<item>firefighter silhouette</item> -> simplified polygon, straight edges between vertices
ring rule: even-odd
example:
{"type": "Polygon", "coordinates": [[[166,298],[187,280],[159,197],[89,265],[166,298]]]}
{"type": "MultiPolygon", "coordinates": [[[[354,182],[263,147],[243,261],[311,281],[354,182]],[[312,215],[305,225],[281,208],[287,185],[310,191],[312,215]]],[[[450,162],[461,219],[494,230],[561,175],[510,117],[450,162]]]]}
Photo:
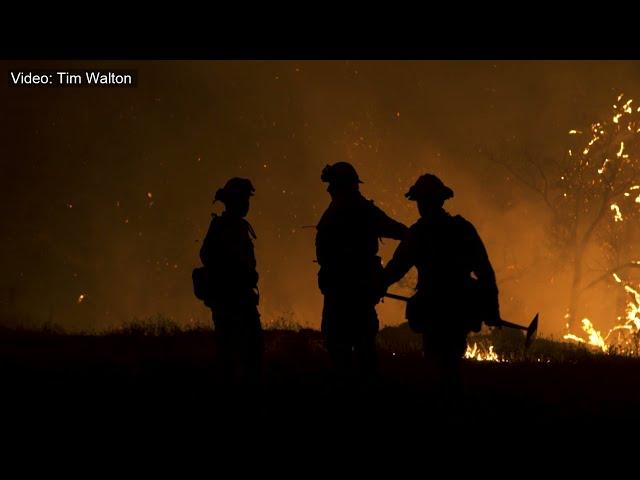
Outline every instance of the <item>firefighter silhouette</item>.
{"type": "Polygon", "coordinates": [[[384,283],[388,286],[398,281],[413,267],[417,267],[418,277],[415,295],[407,303],[407,318],[412,329],[423,334],[424,353],[429,365],[435,369],[441,387],[449,393],[458,394],[461,388],[459,372],[460,363],[465,351],[467,334],[471,331],[478,331],[483,321],[489,325],[500,325],[500,317],[497,288],[495,275],[482,241],[473,225],[461,216],[452,216],[443,207],[446,200],[453,197],[454,192],[433,174],[422,175],[405,195],[409,200],[416,201],[421,218],[410,227],[408,235],[402,241],[384,270],[384,283]]]}
{"type": "MultiPolygon", "coordinates": [[[[220,215],[213,214],[209,228],[200,251],[200,256],[203,266],[200,285],[204,302],[212,311],[218,353],[224,372],[228,379],[232,378],[235,371],[239,367],[245,379],[252,383],[259,381],[263,349],[263,335],[258,308],[259,297],[257,288],[258,278],[253,241],[257,238],[254,230],[245,218],[249,211],[250,199],[255,190],[250,180],[241,178],[232,178],[222,188],[217,190],[214,201],[221,201],[225,207],[224,212],[220,215]]],[[[194,276],[194,287],[197,280],[194,276]]]]}
{"type": "Polygon", "coordinates": [[[349,373],[354,359],[359,374],[370,376],[376,372],[376,355],[375,340],[379,326],[375,306],[384,294],[381,259],[377,254],[380,237],[402,239],[407,231],[407,226],[392,219],[359,192],[360,179],[354,167],[346,162],[339,162],[323,168],[321,180],[329,184],[327,190],[331,197],[331,202],[319,221],[315,240],[317,261],[320,266],[318,274],[318,285],[324,297],[322,316],[322,332],[334,367],[342,374],[349,373]]]}

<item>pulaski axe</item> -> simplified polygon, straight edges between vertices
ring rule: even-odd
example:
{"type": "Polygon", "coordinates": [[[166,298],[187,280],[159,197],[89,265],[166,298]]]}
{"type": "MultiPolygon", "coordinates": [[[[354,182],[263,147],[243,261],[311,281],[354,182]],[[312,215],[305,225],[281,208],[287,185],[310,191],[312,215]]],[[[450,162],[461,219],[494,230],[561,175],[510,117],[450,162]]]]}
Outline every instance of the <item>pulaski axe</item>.
{"type": "MultiPolygon", "coordinates": [[[[539,314],[536,314],[528,326],[524,326],[501,319],[499,326],[503,326],[509,328],[517,329],[521,330],[526,331],[525,349],[529,347],[535,338],[537,333],[538,325],[539,314]]],[[[391,293],[386,293],[385,297],[402,301],[407,302],[411,299],[408,297],[391,293]]]]}

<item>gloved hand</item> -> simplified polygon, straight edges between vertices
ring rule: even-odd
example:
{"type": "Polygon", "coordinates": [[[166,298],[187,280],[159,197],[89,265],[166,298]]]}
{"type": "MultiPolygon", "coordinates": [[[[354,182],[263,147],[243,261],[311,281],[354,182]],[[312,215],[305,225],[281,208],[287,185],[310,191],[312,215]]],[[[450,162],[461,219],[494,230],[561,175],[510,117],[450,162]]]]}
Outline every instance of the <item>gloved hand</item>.
{"type": "Polygon", "coordinates": [[[376,282],[376,285],[374,286],[373,297],[375,301],[376,304],[380,303],[380,302],[384,297],[387,292],[388,287],[385,283],[381,281],[382,282],[376,282]]]}
{"type": "Polygon", "coordinates": [[[500,309],[496,309],[495,313],[487,317],[488,318],[484,321],[486,325],[492,327],[501,328],[502,324],[501,316],[499,310],[500,309]]]}

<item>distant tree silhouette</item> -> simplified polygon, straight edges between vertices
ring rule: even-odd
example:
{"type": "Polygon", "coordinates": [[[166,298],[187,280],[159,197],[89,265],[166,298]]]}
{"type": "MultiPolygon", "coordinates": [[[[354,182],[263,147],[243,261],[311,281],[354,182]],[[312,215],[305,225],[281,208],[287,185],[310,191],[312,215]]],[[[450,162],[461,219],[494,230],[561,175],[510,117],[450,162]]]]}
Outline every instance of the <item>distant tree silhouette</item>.
{"type": "Polygon", "coordinates": [[[639,232],[637,220],[640,214],[640,107],[621,94],[617,99],[609,116],[580,129],[568,131],[571,138],[570,146],[561,158],[536,158],[528,154],[512,161],[489,154],[491,160],[504,166],[517,181],[538,194],[552,216],[550,231],[558,257],[567,261],[573,273],[567,307],[567,321],[571,329],[580,317],[579,306],[584,291],[605,280],[614,281],[613,274],[620,274],[623,270],[640,268],[640,254],[633,240],[639,232]],[[594,278],[585,278],[586,251],[593,246],[599,246],[603,251],[603,273],[594,278]]]}

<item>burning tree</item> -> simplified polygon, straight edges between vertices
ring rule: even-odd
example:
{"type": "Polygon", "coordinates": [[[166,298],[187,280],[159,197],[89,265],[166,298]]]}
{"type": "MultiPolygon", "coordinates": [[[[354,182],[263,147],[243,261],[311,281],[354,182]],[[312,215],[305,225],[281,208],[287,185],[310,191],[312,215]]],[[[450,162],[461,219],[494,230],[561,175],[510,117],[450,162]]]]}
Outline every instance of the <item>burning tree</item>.
{"type": "Polygon", "coordinates": [[[528,156],[519,164],[501,162],[519,181],[539,194],[552,216],[550,227],[556,250],[569,263],[572,276],[566,316],[568,329],[574,327],[581,316],[580,307],[584,292],[603,281],[613,281],[620,285],[630,298],[626,306],[626,316],[617,316],[622,322],[603,337],[586,318],[582,320],[582,326],[589,336],[589,340],[570,334],[565,337],[597,345],[606,351],[608,338],[623,331],[636,336],[635,349],[637,354],[637,337],[640,330],[640,295],[637,288],[623,278],[632,269],[640,268],[640,254],[633,240],[638,233],[638,219],[640,212],[640,107],[635,107],[632,99],[626,99],[622,93],[613,106],[613,111],[609,117],[591,124],[588,128],[570,130],[571,146],[560,159],[538,160],[528,156]],[[585,272],[587,252],[598,246],[601,250],[605,266],[604,273],[590,279],[585,272]]]}

